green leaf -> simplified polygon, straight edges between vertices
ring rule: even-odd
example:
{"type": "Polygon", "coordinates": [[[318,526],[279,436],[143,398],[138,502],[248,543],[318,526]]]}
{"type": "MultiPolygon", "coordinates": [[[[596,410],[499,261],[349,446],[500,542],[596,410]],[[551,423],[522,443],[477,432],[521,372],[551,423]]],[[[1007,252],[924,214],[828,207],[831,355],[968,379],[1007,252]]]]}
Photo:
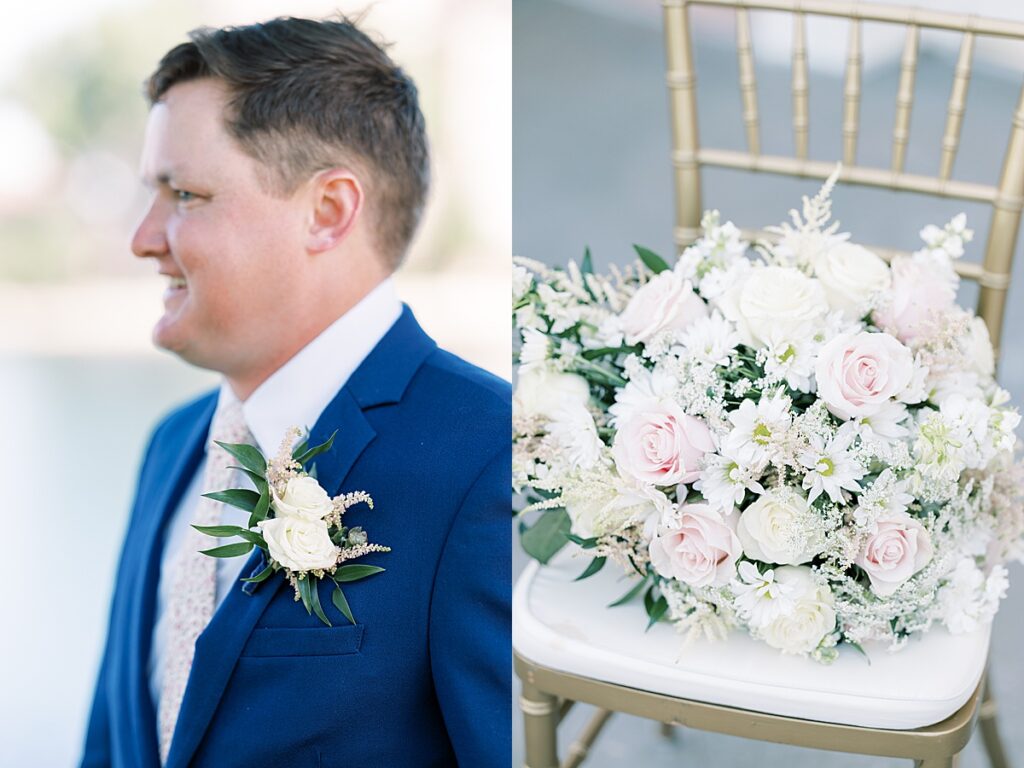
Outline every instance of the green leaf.
{"type": "Polygon", "coordinates": [[[871,665],[871,661],[870,657],[863,647],[859,643],[849,640],[844,640],[843,642],[861,653],[867,661],[869,666],[871,665]]]}
{"type": "Polygon", "coordinates": [[[645,631],[649,630],[652,627],[662,618],[667,611],[668,605],[666,598],[663,596],[659,596],[649,611],[649,622],[645,631]]]}
{"type": "Polygon", "coordinates": [[[229,557],[233,557],[246,554],[253,549],[253,544],[249,542],[239,542],[221,546],[206,550],[201,550],[201,553],[214,557],[218,557],[222,558],[229,557]]]}
{"type": "Polygon", "coordinates": [[[310,591],[310,578],[307,576],[306,578],[298,579],[296,582],[298,591],[302,602],[308,614],[311,614],[312,610],[310,591]]]}
{"type": "Polygon", "coordinates": [[[328,440],[321,444],[306,450],[302,454],[294,459],[304,466],[308,461],[316,456],[329,450],[332,446],[338,430],[335,431],[328,440]]]}
{"type": "Polygon", "coordinates": [[[568,540],[571,541],[579,546],[583,549],[591,549],[597,546],[599,541],[597,537],[585,538],[580,537],[570,532],[567,535],[568,540]]]}
{"type": "Polygon", "coordinates": [[[318,581],[314,581],[312,577],[308,576],[306,581],[310,582],[309,590],[311,603],[313,611],[316,615],[326,626],[331,627],[332,625],[322,609],[319,597],[318,585],[318,581]]]}
{"type": "Polygon", "coordinates": [[[386,570],[383,568],[370,565],[343,565],[338,568],[333,576],[334,580],[339,583],[352,582],[363,579],[386,570]]]}
{"type": "Polygon", "coordinates": [[[271,501],[271,494],[268,486],[265,484],[257,503],[251,511],[251,515],[248,523],[250,528],[255,527],[257,523],[266,519],[271,501]]]}
{"type": "Polygon", "coordinates": [[[248,444],[232,444],[214,441],[220,446],[239,461],[243,468],[248,469],[261,475],[265,475],[266,467],[266,460],[257,448],[248,444]]]}
{"type": "Polygon", "coordinates": [[[634,244],[634,248],[641,260],[650,270],[656,274],[660,273],[669,269],[668,263],[661,257],[645,247],[634,244]]]}
{"type": "Polygon", "coordinates": [[[544,565],[568,542],[568,536],[571,526],[571,521],[565,509],[558,508],[545,511],[533,525],[527,528],[523,525],[520,541],[525,552],[544,565]]]}
{"type": "Polygon", "coordinates": [[[590,248],[585,246],[584,256],[581,265],[581,272],[584,274],[589,274],[593,273],[592,257],[590,248]]]}
{"type": "Polygon", "coordinates": [[[308,447],[308,434],[307,437],[303,439],[293,448],[292,453],[292,458],[295,459],[306,451],[308,447]]]}
{"type": "Polygon", "coordinates": [[[575,581],[579,581],[587,578],[595,574],[601,570],[605,564],[607,559],[606,557],[598,557],[591,560],[591,561],[583,573],[576,577],[575,581]]]}
{"type": "Polygon", "coordinates": [[[584,350],[580,355],[587,360],[593,360],[605,356],[622,354],[637,353],[640,349],[640,345],[634,345],[630,346],[604,347],[584,350]]]}
{"type": "Polygon", "coordinates": [[[262,492],[267,486],[267,482],[264,476],[251,470],[238,466],[234,466],[230,469],[236,469],[246,474],[254,484],[257,492],[262,492]]]}
{"type": "Polygon", "coordinates": [[[637,596],[647,583],[647,578],[645,577],[639,581],[626,593],[621,597],[607,606],[610,607],[617,607],[629,602],[637,596]]]}
{"type": "Polygon", "coordinates": [[[191,527],[200,532],[213,537],[226,537],[238,535],[244,529],[238,526],[227,525],[209,526],[204,526],[192,525],[191,527]]]}
{"type": "Polygon", "coordinates": [[[259,547],[264,550],[268,549],[266,542],[262,535],[259,531],[241,530],[237,535],[241,538],[259,547]]]}
{"type": "Polygon", "coordinates": [[[252,512],[260,499],[260,495],[254,491],[245,489],[234,489],[222,491],[205,493],[203,496],[241,509],[247,512],[252,512]]]}
{"type": "Polygon", "coordinates": [[[269,564],[258,574],[255,577],[243,578],[240,581],[258,583],[264,581],[270,577],[274,573],[273,565],[269,564]]]}
{"type": "Polygon", "coordinates": [[[348,602],[339,586],[335,585],[336,587],[332,597],[332,602],[338,609],[352,624],[356,623],[350,608],[348,602]]]}

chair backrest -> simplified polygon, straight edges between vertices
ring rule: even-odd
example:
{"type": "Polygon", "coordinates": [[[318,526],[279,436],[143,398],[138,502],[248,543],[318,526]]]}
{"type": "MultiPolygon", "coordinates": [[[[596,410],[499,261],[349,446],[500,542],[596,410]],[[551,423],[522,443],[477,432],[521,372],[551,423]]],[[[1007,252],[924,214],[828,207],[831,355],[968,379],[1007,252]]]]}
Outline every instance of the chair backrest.
{"type": "MultiPolygon", "coordinates": [[[[806,47],[806,16],[811,15],[846,18],[850,21],[843,96],[841,182],[989,203],[993,211],[982,264],[959,261],[956,266],[962,277],[980,283],[978,313],[985,321],[998,354],[1007,292],[1024,199],[1024,87],[1016,108],[997,187],[950,178],[958,147],[976,36],[985,35],[1024,40],[1024,23],[932,11],[921,8],[835,0],[663,0],[676,194],[674,241],[680,249],[699,237],[702,211],[700,167],[714,166],[825,180],[834,171],[834,162],[808,160],[808,71],[806,47]],[[701,146],[698,138],[696,99],[689,7],[696,5],[734,8],[736,13],[736,43],[747,152],[701,146]],[[906,27],[889,169],[857,165],[861,67],[861,25],[863,21],[888,22],[906,27]],[[917,63],[919,34],[922,28],[953,30],[963,33],[948,104],[938,172],[934,177],[904,172],[917,63]],[[793,156],[762,154],[760,144],[758,108],[749,10],[791,11],[793,17],[792,68],[793,156]]],[[[901,252],[893,249],[872,248],[888,259],[901,252]]]]}

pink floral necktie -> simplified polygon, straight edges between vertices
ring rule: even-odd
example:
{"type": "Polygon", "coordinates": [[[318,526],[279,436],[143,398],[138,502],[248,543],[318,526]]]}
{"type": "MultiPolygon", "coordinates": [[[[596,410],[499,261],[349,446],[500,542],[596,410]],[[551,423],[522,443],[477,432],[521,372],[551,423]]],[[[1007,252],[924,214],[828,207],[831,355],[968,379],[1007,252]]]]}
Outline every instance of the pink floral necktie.
{"type": "MultiPolygon", "coordinates": [[[[158,713],[158,730],[161,765],[166,762],[193,661],[196,639],[211,619],[215,605],[217,578],[217,559],[199,552],[218,545],[216,540],[190,527],[180,551],[175,557],[172,573],[174,588],[168,604],[167,645],[158,713]]],[[[232,481],[234,458],[213,441],[228,443],[252,443],[252,438],[244,419],[241,402],[233,398],[226,402],[223,396],[211,424],[202,493],[226,490],[232,481]]],[[[202,496],[197,505],[194,524],[204,526],[219,525],[223,504],[202,496]]]]}

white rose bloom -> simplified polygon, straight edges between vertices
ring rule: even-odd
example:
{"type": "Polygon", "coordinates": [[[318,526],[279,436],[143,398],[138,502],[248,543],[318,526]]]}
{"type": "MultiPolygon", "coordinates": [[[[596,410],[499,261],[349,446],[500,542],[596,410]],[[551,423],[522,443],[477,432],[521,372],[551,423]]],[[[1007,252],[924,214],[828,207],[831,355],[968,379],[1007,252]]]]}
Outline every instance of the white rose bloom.
{"type": "Polygon", "coordinates": [[[589,402],[590,394],[589,385],[583,377],[573,374],[556,372],[540,367],[526,370],[520,369],[513,399],[513,406],[518,413],[524,416],[539,416],[551,419],[561,408],[575,405],[585,405],[589,402]]]}
{"type": "Polygon", "coordinates": [[[259,522],[258,526],[268,546],[270,556],[290,571],[305,571],[330,568],[336,564],[338,549],[331,540],[326,522],[296,517],[277,517],[259,522]]]}
{"type": "Polygon", "coordinates": [[[744,279],[736,284],[717,299],[717,305],[726,317],[736,323],[741,339],[750,346],[763,346],[769,342],[798,338],[805,335],[824,319],[829,309],[825,293],[820,283],[794,268],[769,266],[750,270],[744,279]]]}
{"type": "Polygon", "coordinates": [[[785,566],[774,569],[774,581],[781,585],[792,589],[795,603],[791,610],[779,616],[760,630],[765,642],[787,654],[807,654],[813,652],[825,637],[835,630],[836,616],[833,597],[827,586],[820,585],[815,581],[810,568],[785,566]]]}
{"type": "Polygon", "coordinates": [[[994,375],[994,355],[990,337],[987,326],[980,317],[972,317],[969,334],[964,340],[964,346],[966,355],[972,370],[983,377],[990,378],[994,375]]]}
{"type": "Polygon", "coordinates": [[[864,247],[848,242],[842,242],[820,254],[814,262],[814,275],[821,282],[831,309],[843,311],[850,319],[857,319],[865,313],[870,299],[879,292],[888,289],[891,283],[889,268],[883,259],[864,247]]]}
{"type": "Polygon", "coordinates": [[[708,314],[707,305],[693,290],[691,283],[673,270],[665,270],[652,278],[635,293],[620,317],[627,344],[646,343],[663,331],[675,331],[682,330],[699,318],[708,314]]]}
{"type": "Polygon", "coordinates": [[[768,563],[795,565],[808,562],[821,551],[824,544],[824,536],[818,515],[809,509],[806,498],[790,487],[772,488],[744,510],[739,519],[737,534],[748,557],[768,563]]]}
{"type": "Polygon", "coordinates": [[[271,485],[271,505],[279,517],[291,517],[309,520],[322,520],[333,510],[333,502],[327,493],[313,477],[307,476],[290,478],[287,482],[284,494],[279,497],[271,485]]]}

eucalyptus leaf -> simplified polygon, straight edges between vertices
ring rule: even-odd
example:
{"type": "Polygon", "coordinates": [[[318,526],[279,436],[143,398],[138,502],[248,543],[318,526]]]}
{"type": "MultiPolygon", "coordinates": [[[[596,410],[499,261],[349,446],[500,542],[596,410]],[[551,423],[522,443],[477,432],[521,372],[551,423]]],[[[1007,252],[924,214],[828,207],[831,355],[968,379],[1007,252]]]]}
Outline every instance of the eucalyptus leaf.
{"type": "Polygon", "coordinates": [[[304,466],[311,459],[320,454],[330,450],[337,434],[338,430],[335,431],[328,440],[321,444],[308,449],[294,459],[304,466]]]}
{"type": "Polygon", "coordinates": [[[253,544],[249,542],[239,542],[221,546],[206,550],[201,550],[201,553],[214,557],[219,557],[221,558],[238,556],[246,554],[252,550],[253,544]]]}
{"type": "Polygon", "coordinates": [[[251,511],[251,516],[249,522],[249,527],[255,527],[256,523],[266,520],[271,501],[271,494],[269,488],[265,485],[260,495],[257,503],[251,511]]]}
{"type": "Polygon", "coordinates": [[[547,563],[569,541],[568,536],[571,526],[571,520],[564,509],[558,508],[545,511],[531,527],[521,526],[521,534],[520,541],[523,548],[529,555],[543,564],[547,563]]]}
{"type": "Polygon", "coordinates": [[[307,577],[296,581],[298,592],[302,602],[308,614],[311,614],[312,610],[310,591],[310,579],[307,577]]]}
{"type": "Polygon", "coordinates": [[[238,535],[244,529],[238,526],[227,525],[207,526],[192,525],[191,527],[200,532],[213,537],[226,537],[238,535]]]}
{"type": "Polygon", "coordinates": [[[233,444],[214,441],[220,446],[239,461],[243,468],[248,469],[261,475],[265,475],[266,469],[266,460],[257,448],[251,445],[245,444],[233,444]]]}
{"type": "Polygon", "coordinates": [[[333,579],[338,583],[352,582],[366,578],[373,575],[384,571],[385,569],[377,566],[352,564],[340,566],[335,572],[333,579]]]}
{"type": "Polygon", "coordinates": [[[668,263],[661,257],[649,249],[639,245],[634,244],[634,248],[641,260],[650,270],[656,274],[660,273],[669,269],[668,263]]]}
{"type": "Polygon", "coordinates": [[[584,256],[581,265],[581,272],[584,274],[593,274],[593,269],[591,251],[589,246],[585,247],[584,256]]]}
{"type": "Polygon", "coordinates": [[[259,501],[260,495],[254,491],[245,489],[232,489],[230,490],[211,492],[202,494],[203,496],[241,509],[247,512],[252,512],[259,501]]]}
{"type": "Polygon", "coordinates": [[[241,530],[237,535],[244,540],[253,544],[264,550],[268,549],[265,539],[259,531],[245,530],[241,530]]]}
{"type": "Polygon", "coordinates": [[[295,459],[306,451],[308,447],[308,434],[307,437],[303,439],[293,448],[292,453],[292,458],[295,459]]]}
{"type": "Polygon", "coordinates": [[[598,557],[592,559],[585,570],[574,580],[579,581],[587,578],[599,572],[604,566],[607,560],[607,557],[598,557]]]}
{"type": "Polygon", "coordinates": [[[666,598],[663,596],[659,596],[654,602],[649,613],[649,622],[645,631],[649,630],[652,627],[662,618],[667,611],[668,605],[666,598]]]}
{"type": "Polygon", "coordinates": [[[637,582],[630,590],[621,597],[608,605],[608,607],[616,607],[629,602],[637,596],[647,583],[647,578],[645,577],[637,582]]]}
{"type": "Polygon", "coordinates": [[[267,486],[267,482],[264,476],[258,473],[240,466],[234,466],[230,469],[236,469],[246,474],[254,484],[257,492],[262,492],[267,486]]]}
{"type": "Polygon", "coordinates": [[[584,350],[581,354],[584,359],[591,360],[606,356],[623,354],[638,353],[640,348],[639,345],[625,345],[616,347],[604,347],[584,350]]]}
{"type": "Polygon", "coordinates": [[[273,565],[271,564],[265,567],[260,573],[253,577],[239,579],[243,582],[248,582],[257,583],[262,582],[269,578],[274,573],[273,565]]]}
{"type": "Polygon", "coordinates": [[[570,532],[567,535],[568,540],[571,541],[579,546],[583,549],[591,549],[597,546],[599,541],[597,537],[585,538],[580,537],[570,532]]]}
{"type": "Polygon", "coordinates": [[[335,589],[332,595],[332,602],[338,609],[352,624],[356,623],[346,598],[340,587],[335,584],[335,589]]]}
{"type": "Polygon", "coordinates": [[[321,606],[319,595],[318,584],[311,576],[307,576],[306,581],[309,582],[309,592],[312,609],[315,614],[326,626],[331,627],[332,625],[325,614],[321,606]]]}

